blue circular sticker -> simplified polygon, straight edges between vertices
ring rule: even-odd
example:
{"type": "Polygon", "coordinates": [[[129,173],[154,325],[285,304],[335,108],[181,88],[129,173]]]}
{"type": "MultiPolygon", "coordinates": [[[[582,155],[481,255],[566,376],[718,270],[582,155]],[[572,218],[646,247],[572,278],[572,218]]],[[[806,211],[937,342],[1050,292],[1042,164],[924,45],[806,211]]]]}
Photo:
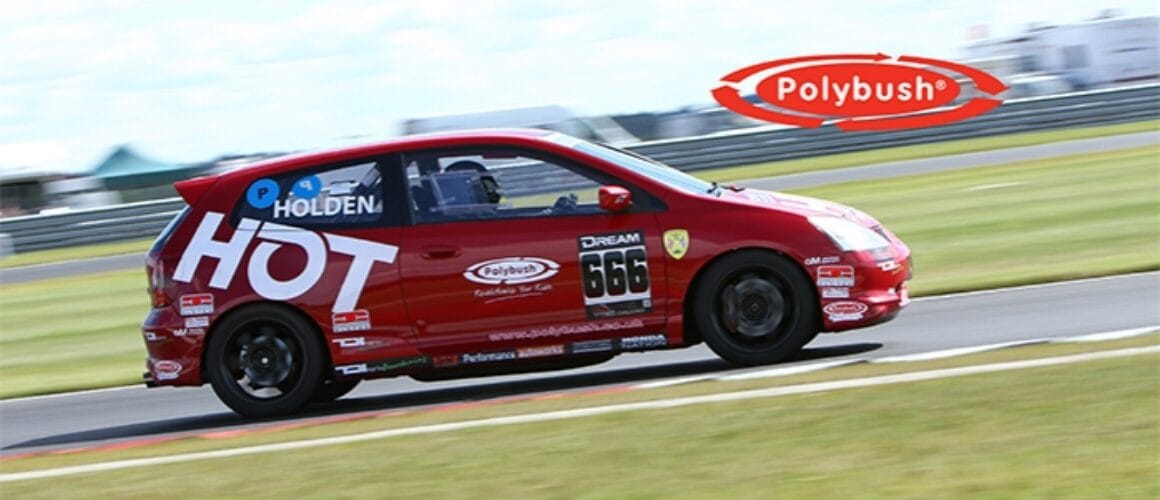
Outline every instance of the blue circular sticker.
{"type": "Polygon", "coordinates": [[[314,175],[310,175],[301,178],[296,181],[292,188],[292,192],[297,198],[304,199],[311,199],[317,196],[321,191],[322,183],[318,176],[314,175]]]}
{"type": "Polygon", "coordinates": [[[280,189],[277,183],[273,179],[264,178],[256,181],[251,184],[247,190],[246,195],[247,202],[253,207],[257,209],[264,209],[270,207],[280,196],[280,189]]]}

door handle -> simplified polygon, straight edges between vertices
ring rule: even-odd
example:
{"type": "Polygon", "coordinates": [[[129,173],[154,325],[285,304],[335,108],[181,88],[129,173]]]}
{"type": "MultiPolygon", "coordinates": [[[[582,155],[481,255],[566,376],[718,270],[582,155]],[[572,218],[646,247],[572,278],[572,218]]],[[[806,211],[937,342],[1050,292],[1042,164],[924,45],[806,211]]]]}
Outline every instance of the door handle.
{"type": "Polygon", "coordinates": [[[454,258],[460,256],[462,252],[459,247],[451,246],[428,246],[421,249],[421,257],[428,260],[433,260],[454,258]]]}

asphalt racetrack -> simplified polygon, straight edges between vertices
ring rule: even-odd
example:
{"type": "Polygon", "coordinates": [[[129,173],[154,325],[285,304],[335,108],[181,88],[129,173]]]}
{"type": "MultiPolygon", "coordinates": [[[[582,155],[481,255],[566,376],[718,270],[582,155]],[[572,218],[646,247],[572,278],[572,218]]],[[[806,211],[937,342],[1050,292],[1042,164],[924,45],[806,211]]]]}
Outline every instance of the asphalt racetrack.
{"type": "MultiPolygon", "coordinates": [[[[810,344],[797,359],[784,365],[854,357],[873,358],[1030,339],[1049,338],[1160,325],[1160,274],[1156,272],[917,299],[896,320],[879,326],[837,335],[823,335],[810,344]]],[[[234,429],[263,424],[238,417],[219,402],[209,387],[176,389],[133,387],[0,401],[0,455],[91,446],[167,435],[234,429]]],[[[677,377],[737,371],[702,345],[688,349],[623,355],[604,364],[573,370],[427,383],[401,378],[365,382],[352,394],[334,404],[319,406],[289,420],[364,411],[411,408],[508,396],[589,389],[677,377]]],[[[1160,142],[1160,133],[1150,132],[1024,147],[746,181],[740,184],[768,189],[788,189],[831,183],[956,169],[1146,145],[1160,142]]],[[[140,254],[11,269],[0,272],[0,281],[10,283],[143,266],[140,254]]]]}
{"type": "MultiPolygon", "coordinates": [[[[1057,337],[1160,325],[1160,274],[1156,272],[917,299],[894,321],[880,326],[838,335],[823,335],[810,344],[796,360],[783,366],[849,357],[881,357],[1029,339],[1057,337]]],[[[136,386],[120,389],[0,401],[0,455],[89,446],[181,433],[236,429],[261,424],[238,417],[219,402],[209,387],[148,389],[136,386]]],[[[684,376],[749,370],[730,367],[702,345],[688,349],[623,355],[607,363],[574,370],[428,383],[399,378],[365,382],[350,395],[334,404],[315,407],[295,419],[364,411],[411,408],[508,396],[587,389],[684,376]]]]}

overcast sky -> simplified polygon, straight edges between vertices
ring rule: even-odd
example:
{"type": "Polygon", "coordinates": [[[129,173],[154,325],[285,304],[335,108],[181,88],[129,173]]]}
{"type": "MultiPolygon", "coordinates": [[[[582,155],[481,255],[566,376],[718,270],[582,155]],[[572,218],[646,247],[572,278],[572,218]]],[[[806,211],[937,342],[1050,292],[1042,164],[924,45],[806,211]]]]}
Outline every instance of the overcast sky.
{"type": "Polygon", "coordinates": [[[203,161],[224,153],[308,149],[375,139],[395,134],[402,119],[530,105],[562,104],[587,114],[670,110],[686,105],[711,103],[709,92],[719,77],[736,68],[769,59],[819,53],[864,51],[946,58],[961,58],[969,27],[983,25],[992,36],[1013,34],[1031,22],[1064,23],[1090,18],[1109,7],[1129,15],[1156,15],[1158,2],[1144,0],[1027,2],[963,0],[927,0],[774,2],[769,0],[457,1],[423,0],[232,1],[16,0],[5,2],[0,18],[0,168],[31,167],[72,171],[89,169],[115,145],[127,142],[149,157],[172,162],[203,161]]]}

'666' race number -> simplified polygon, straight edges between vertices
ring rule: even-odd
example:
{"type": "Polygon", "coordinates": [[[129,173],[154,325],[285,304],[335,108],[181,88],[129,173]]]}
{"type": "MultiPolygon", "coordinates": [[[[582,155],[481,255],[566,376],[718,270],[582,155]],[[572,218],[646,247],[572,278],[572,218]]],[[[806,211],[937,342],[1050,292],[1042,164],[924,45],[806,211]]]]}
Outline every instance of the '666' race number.
{"type": "Polygon", "coordinates": [[[626,232],[579,237],[579,259],[587,316],[591,319],[598,319],[650,313],[652,308],[648,263],[643,231],[626,232]]]}

